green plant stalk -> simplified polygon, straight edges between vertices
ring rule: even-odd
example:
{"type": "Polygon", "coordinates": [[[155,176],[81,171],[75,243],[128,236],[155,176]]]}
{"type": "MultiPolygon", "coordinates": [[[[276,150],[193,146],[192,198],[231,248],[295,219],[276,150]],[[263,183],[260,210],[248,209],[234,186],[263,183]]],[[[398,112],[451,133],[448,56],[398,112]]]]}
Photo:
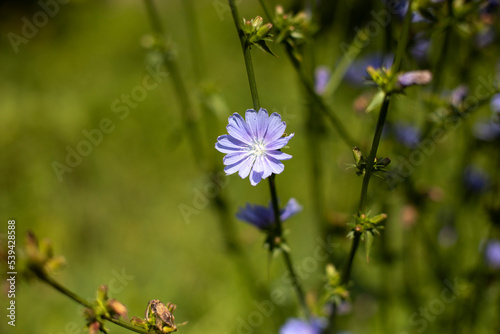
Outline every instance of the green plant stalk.
{"type": "MultiPolygon", "coordinates": [[[[373,169],[378,148],[383,128],[389,108],[389,105],[391,94],[386,94],[382,105],[378,119],[375,133],[364,176],[363,177],[361,195],[357,215],[360,216],[366,211],[366,205],[369,183],[373,173],[373,169]]],[[[350,278],[353,261],[360,241],[361,233],[355,231],[349,256],[345,266],[343,269],[341,279],[341,284],[347,284],[350,278]]]]}
{"type": "MultiPolygon", "coordinates": [[[[287,269],[289,272],[292,282],[292,284],[296,292],[299,303],[305,316],[308,318],[310,317],[310,313],[305,299],[305,295],[301,286],[300,281],[294,269],[293,265],[289,251],[285,249],[281,249],[287,269]]],[[[279,243],[286,242],[285,238],[283,237],[282,222],[280,217],[280,213],[275,181],[275,174],[272,174],[269,178],[269,182],[272,204],[274,214],[275,222],[275,237],[280,239],[279,243]]]]}
{"type": "MultiPolygon", "coordinates": [[[[195,161],[199,166],[203,168],[204,156],[203,143],[197,130],[196,119],[193,108],[191,104],[188,92],[174,55],[170,47],[166,45],[163,42],[157,47],[162,54],[162,60],[170,75],[176,92],[176,96],[181,107],[183,122],[187,132],[189,134],[188,138],[195,161]]],[[[153,0],[144,0],[153,30],[159,39],[163,39],[163,30],[160,19],[154,5],[153,0]]]]}
{"type": "Polygon", "coordinates": [[[188,26],[188,30],[189,36],[188,41],[190,46],[192,59],[192,64],[196,78],[199,80],[204,77],[205,61],[204,63],[200,38],[198,31],[199,31],[198,21],[196,19],[194,11],[195,6],[193,4],[193,0],[184,0],[180,2],[182,3],[186,14],[186,25],[188,26]]]}
{"type": "Polygon", "coordinates": [[[316,93],[313,83],[309,80],[305,74],[303,73],[301,63],[296,60],[293,54],[291,47],[288,45],[285,47],[287,55],[291,62],[298,76],[300,81],[314,102],[318,105],[320,110],[326,118],[327,118],[338,133],[342,141],[350,148],[356,145],[354,140],[347,131],[344,125],[327,104],[321,96],[316,93]]]}
{"type": "MultiPolygon", "coordinates": [[[[372,144],[372,145],[368,159],[366,171],[363,178],[362,187],[358,209],[358,216],[362,214],[366,209],[366,205],[369,182],[373,172],[373,168],[383,128],[386,118],[388,112],[391,95],[390,93],[386,93],[381,107],[372,144]]],[[[408,39],[409,31],[411,20],[411,10],[408,10],[405,17],[401,34],[400,42],[398,44],[395,59],[392,68],[392,73],[395,73],[399,71],[408,39]]],[[[349,281],[354,258],[359,242],[361,235],[360,233],[355,233],[354,236],[349,257],[342,273],[342,284],[345,284],[349,281]]],[[[410,0],[409,5],[410,9],[413,1],[410,0]]]]}
{"type": "Polygon", "coordinates": [[[233,19],[235,25],[242,49],[243,53],[247,76],[250,88],[253,105],[254,108],[257,112],[260,108],[260,102],[256,82],[251,54],[251,47],[245,37],[244,32],[242,26],[242,22],[240,17],[238,13],[237,7],[234,0],[229,0],[229,6],[230,6],[233,19]]]}
{"type": "MultiPolygon", "coordinates": [[[[234,0],[228,0],[231,11],[240,41],[243,53],[253,104],[255,110],[260,110],[260,102],[258,94],[255,76],[252,62],[250,45],[246,39],[242,28],[240,16],[239,15],[234,0]]],[[[297,275],[294,270],[290,254],[287,250],[282,249],[281,253],[283,254],[285,264],[292,280],[294,288],[297,294],[300,304],[305,316],[309,318],[310,312],[307,306],[304,293],[297,275]]],[[[275,182],[275,176],[273,173],[269,178],[269,182],[273,209],[275,220],[275,237],[280,238],[280,243],[285,241],[282,232],[282,223],[280,217],[279,205],[275,182]]]]}
{"type": "MultiPolygon", "coordinates": [[[[312,99],[319,107],[324,116],[327,118],[338,133],[341,139],[350,149],[357,144],[346,130],[345,126],[335,114],[324,100],[323,97],[317,94],[314,88],[314,84],[307,77],[303,71],[301,63],[294,56],[290,45],[286,44],[285,49],[288,57],[299,78],[300,81],[312,99]]],[[[259,0],[260,3],[270,22],[276,27],[275,23],[263,0],[259,0]]]]}
{"type": "MultiPolygon", "coordinates": [[[[49,276],[39,272],[35,270],[32,270],[39,279],[76,302],[85,307],[91,309],[93,308],[93,305],[75,293],[71,291],[49,276]]],[[[142,329],[123,321],[109,317],[105,315],[101,315],[102,318],[124,328],[137,333],[141,333],[146,334],[151,332],[142,329]]]]}
{"type": "MultiPolygon", "coordinates": [[[[439,56],[436,62],[435,67],[433,72],[434,76],[432,83],[433,92],[440,88],[442,79],[443,78],[442,73],[445,72],[445,65],[448,53],[448,50],[450,42],[452,29],[452,24],[446,26],[444,33],[444,38],[439,56]]],[[[453,0],[447,0],[448,13],[449,21],[451,24],[454,20],[453,0]]]]}
{"type": "MultiPolygon", "coordinates": [[[[254,273],[247,257],[238,239],[236,230],[231,217],[228,213],[229,208],[226,199],[220,190],[214,200],[215,208],[217,212],[220,229],[226,250],[233,256],[242,278],[249,286],[255,287],[257,293],[262,296],[269,294],[264,289],[255,285],[255,281],[254,273]]],[[[164,55],[166,68],[172,69],[171,74],[176,88],[176,92],[182,106],[188,110],[192,110],[186,87],[183,83],[182,77],[176,62],[170,52],[164,55]]],[[[153,0],[144,0],[153,29],[156,34],[163,36],[163,30],[160,19],[157,13],[153,0]]],[[[197,128],[194,123],[188,127],[193,129],[189,133],[189,139],[193,148],[197,148],[196,152],[201,152],[202,148],[199,143],[200,133],[198,127],[197,128]]],[[[215,162],[211,163],[211,168],[207,168],[206,156],[195,154],[195,159],[203,172],[217,171],[221,170],[215,162]]],[[[195,49],[201,49],[198,37],[192,36],[194,40],[192,46],[195,49]]],[[[199,82],[203,73],[202,68],[195,72],[199,82]]],[[[190,12],[188,17],[195,22],[194,13],[190,12]]],[[[197,52],[197,60],[201,61],[201,57],[199,52],[197,52]]],[[[211,130],[209,124],[207,124],[208,130],[211,130]]],[[[191,35],[196,35],[195,30],[191,35]]],[[[185,7],[190,7],[187,3],[185,7]]]]}
{"type": "MultiPolygon", "coordinates": [[[[363,179],[359,205],[357,215],[359,216],[365,212],[366,206],[369,182],[373,173],[373,169],[378,148],[383,128],[387,115],[389,107],[391,95],[390,93],[386,93],[382,104],[377,122],[375,133],[372,143],[372,145],[368,159],[367,166],[363,179]]],[[[391,71],[393,73],[397,73],[400,69],[403,56],[407,44],[411,19],[411,10],[408,10],[405,17],[401,34],[400,41],[398,44],[395,58],[391,71]]],[[[341,275],[341,285],[345,285],[349,282],[355,255],[359,245],[361,237],[361,233],[355,231],[353,238],[350,251],[349,256],[343,268],[341,275]]],[[[335,317],[337,316],[335,311],[330,315],[328,328],[323,333],[328,333],[333,331],[335,317]]],[[[410,0],[409,5],[410,9],[413,1],[410,0]]]]}

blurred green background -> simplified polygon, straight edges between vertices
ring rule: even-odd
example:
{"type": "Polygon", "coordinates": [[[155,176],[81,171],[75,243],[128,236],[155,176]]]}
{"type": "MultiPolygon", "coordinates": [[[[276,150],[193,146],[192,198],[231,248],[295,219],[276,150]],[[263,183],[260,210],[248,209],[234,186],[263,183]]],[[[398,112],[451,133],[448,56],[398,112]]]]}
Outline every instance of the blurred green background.
{"type": "MultiPolygon", "coordinates": [[[[100,284],[112,285],[111,296],[126,304],[130,316],[142,316],[149,299],[175,302],[177,322],[190,322],[179,330],[184,333],[273,333],[288,317],[297,316],[295,294],[281,279],[284,270],[280,258],[270,261],[262,246],[263,236],[252,227],[232,219],[257,284],[284,291],[286,297],[281,308],[249,331],[241,330],[241,319],[247,320],[262,300],[247,283],[235,258],[227,253],[212,199],[186,221],[178,206],[192,206],[209,181],[193,159],[173,85],[168,76],[124,117],[113,111],[113,102],[142,85],[149,66],[154,68],[154,58],[145,47],[151,28],[143,2],[137,1],[75,1],[60,5],[59,12],[16,52],[8,38],[9,31],[20,35],[24,17],[31,18],[41,8],[37,2],[2,2],[0,64],[0,173],[0,207],[6,232],[7,219],[16,219],[18,250],[28,229],[54,243],[56,253],[66,256],[67,267],[55,275],[56,279],[85,298],[93,298],[100,284]],[[61,182],[53,169],[53,162],[65,163],[68,146],[73,149],[86,138],[82,131],[93,131],[107,117],[114,127],[71,172],[63,173],[61,182]]],[[[426,203],[417,208],[419,225],[403,225],[404,215],[412,212],[402,189],[388,190],[383,180],[373,178],[370,191],[374,212],[389,212],[383,237],[376,239],[370,262],[366,262],[363,248],[358,252],[354,269],[351,311],[339,317],[338,328],[355,333],[414,333],[419,326],[410,325],[409,316],[439,297],[446,285],[435,277],[436,272],[450,282],[461,279],[466,287],[456,303],[450,304],[424,331],[431,333],[453,333],[453,323],[463,310],[463,302],[478,294],[471,277],[482,260],[482,243],[492,232],[484,204],[491,194],[467,198],[462,185],[463,163],[476,163],[486,170],[495,171],[494,150],[471,147],[471,128],[476,120],[489,117],[489,107],[484,104],[446,139],[412,176],[412,182],[426,203]],[[449,220],[453,220],[452,243],[442,245],[439,233],[449,220]]],[[[287,152],[294,156],[276,182],[282,203],[293,197],[303,205],[303,212],[286,222],[294,260],[298,265],[306,263],[324,237],[316,222],[321,215],[330,225],[335,264],[341,267],[350,247],[345,224],[356,210],[362,179],[346,168],[353,158],[330,125],[325,124],[319,147],[323,172],[324,211],[316,215],[311,186],[310,145],[306,135],[307,105],[293,70],[280,46],[270,45],[279,57],[273,57],[256,50],[252,53],[262,105],[270,112],[279,112],[287,123],[287,133],[296,133],[287,152]]],[[[192,0],[203,53],[193,52],[185,3],[181,0],[156,1],[168,41],[172,44],[200,123],[208,120],[199,107],[199,97],[209,91],[219,113],[211,132],[205,131],[200,152],[219,162],[223,156],[213,148],[217,135],[224,134],[228,116],[252,107],[241,50],[229,10],[223,11],[211,0],[192,0]],[[194,71],[201,55],[204,75],[201,82],[194,71]]],[[[8,326],[4,317],[0,324],[1,333],[85,333],[81,307],[44,284],[18,282],[16,328],[8,326]]],[[[371,8],[380,9],[380,2],[367,6],[360,0],[348,4],[351,13],[341,31],[330,18],[315,43],[315,65],[329,65],[332,69],[343,54],[338,42],[351,42],[354,26],[362,26],[371,8]]],[[[361,148],[368,151],[377,115],[354,112],[353,101],[366,89],[342,85],[333,98],[333,107],[361,148]]],[[[480,315],[462,328],[479,333],[493,333],[498,330],[499,286],[496,274],[481,289],[480,315]]],[[[269,198],[266,182],[255,187],[233,174],[222,189],[230,204],[228,209],[231,216],[247,202],[267,205],[269,198]]],[[[421,88],[394,99],[388,120],[423,124],[427,116],[421,88]]],[[[493,73],[498,49],[496,45],[470,66],[467,84],[475,88],[480,77],[493,73]]],[[[324,263],[319,263],[302,277],[311,303],[319,297],[324,279],[324,263]]],[[[248,18],[264,14],[256,1],[241,1],[239,14],[248,18]]],[[[390,137],[381,143],[379,156],[405,155],[390,137]]],[[[445,86],[449,91],[460,83],[464,76],[452,69],[447,71],[445,86]]],[[[382,42],[375,38],[362,54],[381,49],[382,42]]],[[[283,1],[285,8],[300,8],[301,2],[283,1]]],[[[110,333],[127,333],[122,328],[109,324],[110,333]]],[[[415,63],[405,62],[407,69],[415,63]]]]}

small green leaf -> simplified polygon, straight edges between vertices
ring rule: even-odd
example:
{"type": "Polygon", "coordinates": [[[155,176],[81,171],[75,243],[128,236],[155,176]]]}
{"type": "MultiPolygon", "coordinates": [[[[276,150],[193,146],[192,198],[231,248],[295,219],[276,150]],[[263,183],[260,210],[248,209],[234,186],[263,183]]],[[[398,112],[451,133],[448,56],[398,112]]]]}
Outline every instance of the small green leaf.
{"type": "Polygon", "coordinates": [[[279,57],[271,51],[264,40],[260,40],[253,45],[255,45],[260,49],[263,51],[268,53],[276,57],[279,57]]]}
{"type": "Polygon", "coordinates": [[[365,249],[366,259],[368,263],[369,261],[369,257],[371,249],[373,242],[374,237],[372,233],[368,232],[366,232],[365,235],[365,249]]]}
{"type": "Polygon", "coordinates": [[[372,99],[370,103],[366,109],[365,112],[368,113],[380,106],[383,102],[385,94],[382,90],[379,90],[379,91],[372,99]]]}

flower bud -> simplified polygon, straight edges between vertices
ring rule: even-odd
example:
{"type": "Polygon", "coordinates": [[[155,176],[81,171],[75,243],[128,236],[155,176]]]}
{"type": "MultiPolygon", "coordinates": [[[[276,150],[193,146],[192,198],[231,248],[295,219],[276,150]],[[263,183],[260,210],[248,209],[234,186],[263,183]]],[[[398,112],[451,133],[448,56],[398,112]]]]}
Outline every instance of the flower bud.
{"type": "Polygon", "coordinates": [[[112,317],[117,318],[121,317],[127,319],[127,308],[121,303],[115,299],[109,299],[107,302],[107,308],[110,313],[112,317]]]}
{"type": "Polygon", "coordinates": [[[430,71],[426,70],[419,70],[415,71],[412,71],[401,74],[398,78],[398,84],[403,88],[410,86],[417,85],[425,85],[431,82],[432,78],[432,74],[430,71]]]}
{"type": "Polygon", "coordinates": [[[261,26],[263,22],[263,18],[260,16],[258,16],[253,19],[252,20],[252,25],[255,29],[259,29],[261,26]]]}
{"type": "Polygon", "coordinates": [[[259,39],[265,38],[268,34],[272,28],[272,24],[270,23],[268,23],[262,26],[258,29],[256,34],[259,39]]]}

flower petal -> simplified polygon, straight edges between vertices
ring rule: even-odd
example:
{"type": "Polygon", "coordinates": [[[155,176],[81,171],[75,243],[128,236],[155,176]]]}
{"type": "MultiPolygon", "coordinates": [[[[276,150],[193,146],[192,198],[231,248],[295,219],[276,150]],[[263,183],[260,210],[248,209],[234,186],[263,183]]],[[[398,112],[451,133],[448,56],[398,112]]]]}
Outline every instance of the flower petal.
{"type": "Polygon", "coordinates": [[[251,161],[247,163],[245,163],[239,171],[239,176],[243,179],[245,179],[249,174],[254,164],[255,158],[254,156],[249,156],[249,157],[251,161]]]}
{"type": "Polygon", "coordinates": [[[288,154],[278,150],[273,150],[265,152],[267,155],[279,160],[289,160],[293,157],[292,156],[288,154]]]}
{"type": "MultiPolygon", "coordinates": [[[[282,162],[275,158],[269,155],[268,154],[265,158],[266,163],[272,173],[277,174],[278,174],[282,173],[284,169],[284,165],[282,162]]],[[[267,177],[266,175],[264,178],[267,177]]]]}
{"type": "Polygon", "coordinates": [[[301,211],[302,211],[302,206],[293,198],[291,198],[286,205],[281,211],[280,216],[282,221],[284,221],[301,211]]]}
{"type": "Polygon", "coordinates": [[[227,165],[224,169],[224,170],[226,173],[226,175],[230,175],[233,174],[239,170],[245,168],[247,168],[247,164],[249,164],[251,165],[253,161],[253,157],[251,156],[247,156],[247,157],[240,160],[230,165],[227,165]]]}
{"type": "Polygon", "coordinates": [[[231,153],[245,150],[249,146],[248,145],[244,143],[229,135],[222,135],[217,138],[217,143],[215,144],[215,148],[222,153],[231,153]]]}
{"type": "Polygon", "coordinates": [[[264,137],[267,131],[268,127],[269,117],[268,113],[266,109],[260,108],[258,113],[257,136],[258,140],[261,141],[264,137]]]}
{"type": "Polygon", "coordinates": [[[249,154],[249,152],[237,152],[233,153],[230,153],[223,157],[223,164],[226,165],[230,165],[242,160],[242,159],[246,158],[249,154]]]}
{"type": "Polygon", "coordinates": [[[269,228],[272,224],[272,220],[269,219],[270,215],[269,208],[259,205],[252,205],[247,203],[245,208],[239,208],[238,212],[236,213],[236,217],[241,220],[251,224],[255,226],[260,229],[264,229],[269,228]]]}
{"type": "Polygon", "coordinates": [[[257,137],[258,117],[258,113],[253,109],[248,109],[245,114],[245,119],[249,129],[250,129],[252,137],[255,138],[257,137]]]}
{"type": "Polygon", "coordinates": [[[263,156],[262,158],[261,156],[263,168],[263,173],[262,178],[264,179],[270,176],[274,171],[274,163],[270,161],[269,157],[265,156],[263,156]]]}
{"type": "Polygon", "coordinates": [[[242,116],[241,117],[238,113],[234,113],[234,114],[228,118],[229,123],[226,128],[229,134],[235,138],[247,144],[252,144],[252,138],[251,131],[242,116]]]}
{"type": "Polygon", "coordinates": [[[253,171],[258,172],[262,172],[264,171],[264,167],[262,155],[261,157],[257,157],[255,160],[254,166],[253,167],[253,171]]]}
{"type": "Polygon", "coordinates": [[[286,137],[283,137],[273,141],[266,144],[266,149],[269,150],[276,150],[281,148],[285,146],[292,137],[293,139],[294,134],[292,132],[292,134],[286,137]]]}
{"type": "Polygon", "coordinates": [[[268,143],[272,142],[276,140],[282,136],[286,128],[286,126],[285,122],[281,121],[281,117],[278,113],[273,113],[269,118],[268,124],[267,131],[264,138],[266,143],[268,143]]]}
{"type": "Polygon", "coordinates": [[[263,172],[256,172],[253,168],[250,174],[250,181],[251,185],[255,186],[262,180],[262,176],[263,172]]]}

